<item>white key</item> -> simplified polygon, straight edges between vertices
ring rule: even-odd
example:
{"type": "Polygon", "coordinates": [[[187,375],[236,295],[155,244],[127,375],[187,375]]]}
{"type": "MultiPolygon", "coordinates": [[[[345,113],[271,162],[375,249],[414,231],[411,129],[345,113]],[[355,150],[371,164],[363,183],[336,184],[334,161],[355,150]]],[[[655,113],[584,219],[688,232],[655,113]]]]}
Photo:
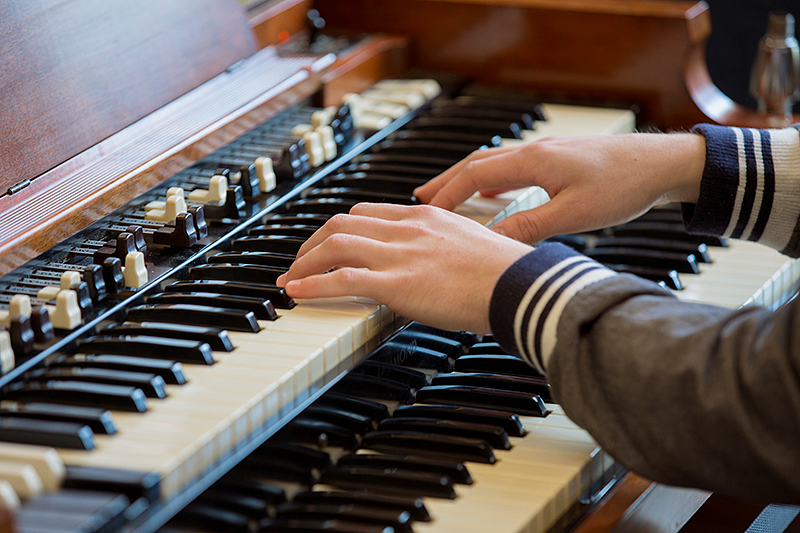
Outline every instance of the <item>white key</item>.
{"type": "Polygon", "coordinates": [[[9,306],[8,310],[0,310],[0,325],[10,326],[11,318],[16,315],[26,316],[30,316],[32,312],[32,308],[30,298],[28,295],[14,295],[9,302],[9,306]]]}
{"type": "Polygon", "coordinates": [[[54,491],[59,489],[66,473],[66,469],[56,450],[48,447],[7,443],[0,443],[0,461],[10,461],[30,464],[36,470],[45,491],[54,491]]]}
{"type": "Polygon", "coordinates": [[[125,286],[135,288],[139,288],[145,285],[148,279],[148,273],[145,264],[143,252],[130,252],[126,255],[125,264],[122,268],[124,278],[125,286]]]}
{"type": "Polygon", "coordinates": [[[48,311],[51,322],[55,328],[59,329],[72,330],[81,324],[81,312],[78,305],[77,294],[74,290],[60,290],[56,296],[56,301],[55,306],[51,305],[44,306],[48,311]]]}
{"type": "Polygon", "coordinates": [[[306,143],[306,150],[309,155],[309,161],[312,167],[320,167],[325,161],[325,155],[320,134],[314,131],[310,131],[303,134],[302,137],[306,143]]]}
{"type": "Polygon", "coordinates": [[[255,161],[255,166],[259,181],[260,190],[264,192],[269,192],[275,189],[277,185],[277,179],[274,172],[272,159],[269,157],[258,157],[255,161]]]}
{"type": "MultiPolygon", "coordinates": [[[[154,209],[160,210],[164,210],[166,207],[166,201],[152,201],[144,206],[145,213],[154,209]]],[[[182,188],[178,187],[170,187],[167,192],[166,199],[172,196],[178,196],[185,199],[185,192],[182,188]]]]}
{"type": "Polygon", "coordinates": [[[411,109],[416,109],[425,104],[426,98],[422,93],[414,91],[392,90],[374,89],[370,89],[360,94],[364,98],[368,98],[372,100],[380,101],[404,105],[411,109]]]}
{"type": "Polygon", "coordinates": [[[315,131],[320,134],[326,161],[331,161],[337,157],[337,146],[335,141],[333,128],[327,125],[326,125],[316,127],[315,131]]]}
{"type": "Polygon", "coordinates": [[[7,331],[0,330],[0,371],[3,375],[15,367],[15,356],[13,351],[9,332],[7,331]]]}
{"type": "Polygon", "coordinates": [[[164,209],[152,209],[146,212],[145,219],[148,220],[163,222],[169,222],[175,219],[178,214],[184,213],[188,210],[186,202],[183,196],[174,195],[169,197],[168,196],[164,209]]]}
{"type": "Polygon", "coordinates": [[[13,510],[18,509],[21,505],[20,499],[13,487],[8,481],[0,480],[0,503],[8,509],[13,510]]]}
{"type": "Polygon", "coordinates": [[[78,284],[82,281],[80,273],[73,271],[69,271],[62,273],[60,280],[60,286],[61,290],[70,290],[73,285],[78,284]]]}
{"type": "Polygon", "coordinates": [[[437,81],[433,79],[385,79],[377,82],[373,87],[380,89],[385,89],[395,91],[408,91],[421,92],[427,99],[431,99],[441,94],[441,87],[437,81]]]}
{"type": "Polygon", "coordinates": [[[221,175],[214,175],[209,181],[209,185],[208,189],[196,189],[190,192],[188,196],[189,200],[201,203],[218,202],[224,203],[226,199],[227,195],[228,182],[226,177],[221,175]]]}
{"type": "Polygon", "coordinates": [[[332,114],[327,110],[319,110],[312,113],[311,121],[311,125],[315,128],[322,126],[329,126],[332,120],[332,114]]]}
{"type": "Polygon", "coordinates": [[[314,130],[313,126],[309,124],[298,124],[293,127],[290,131],[292,136],[298,137],[302,137],[304,134],[314,130]]]}
{"type": "Polygon", "coordinates": [[[24,499],[34,497],[42,493],[44,489],[42,482],[33,466],[27,463],[15,462],[14,461],[0,460],[0,480],[8,481],[12,486],[19,497],[24,499]]]}

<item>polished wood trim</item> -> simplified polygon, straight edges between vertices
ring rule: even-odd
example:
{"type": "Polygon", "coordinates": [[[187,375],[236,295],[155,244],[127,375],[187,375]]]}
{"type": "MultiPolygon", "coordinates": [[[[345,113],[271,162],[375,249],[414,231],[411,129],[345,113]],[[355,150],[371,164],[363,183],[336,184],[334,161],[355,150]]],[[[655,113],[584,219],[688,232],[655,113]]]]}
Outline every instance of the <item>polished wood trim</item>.
{"type": "Polygon", "coordinates": [[[629,472],[620,480],[611,489],[576,526],[570,529],[570,533],[606,533],[618,523],[626,511],[640,498],[654,487],[652,482],[629,472]]]}
{"type": "Polygon", "coordinates": [[[0,2],[0,48],[2,55],[0,92],[0,193],[23,180],[35,177],[92,146],[224,71],[234,63],[251,55],[256,49],[245,13],[235,0],[139,0],[98,0],[75,2],[59,0],[16,0],[0,2]]]}
{"type": "Polygon", "coordinates": [[[322,72],[331,65],[332,58],[309,57],[278,58],[273,49],[265,49],[244,62],[240,68],[221,75],[97,145],[47,172],[18,194],[0,199],[0,275],[3,275],[119,207],[133,198],[282,110],[309,97],[319,90],[322,72]]]}
{"type": "Polygon", "coordinates": [[[306,23],[306,14],[313,6],[313,0],[282,0],[265,5],[249,13],[251,27],[260,48],[280,43],[282,36],[292,36],[307,30],[306,23]]]}
{"type": "Polygon", "coordinates": [[[640,122],[667,129],[688,127],[706,119],[692,100],[684,83],[684,62],[694,48],[701,45],[710,27],[708,9],[704,2],[637,2],[621,0],[598,2],[549,2],[542,0],[515,1],[399,0],[388,2],[377,0],[317,0],[316,6],[332,31],[382,33],[405,35],[410,41],[409,66],[431,71],[460,73],[476,82],[525,89],[549,99],[581,100],[598,104],[609,102],[636,104],[640,110],[640,122]],[[426,25],[419,21],[436,21],[426,25]]]}
{"type": "Polygon", "coordinates": [[[331,69],[323,75],[323,106],[340,105],[343,96],[348,93],[357,93],[361,92],[380,80],[402,75],[407,69],[408,40],[403,37],[391,36],[369,36],[339,56],[331,69]]]}

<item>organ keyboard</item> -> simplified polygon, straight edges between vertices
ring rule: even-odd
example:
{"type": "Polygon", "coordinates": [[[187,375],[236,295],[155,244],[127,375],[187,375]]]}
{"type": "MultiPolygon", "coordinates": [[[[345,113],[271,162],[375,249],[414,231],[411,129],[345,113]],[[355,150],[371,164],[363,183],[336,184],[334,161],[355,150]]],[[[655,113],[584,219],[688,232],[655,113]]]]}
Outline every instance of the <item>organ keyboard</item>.
{"type": "MultiPolygon", "coordinates": [[[[497,141],[481,127],[481,140],[460,121],[426,116],[409,125],[415,114],[397,111],[421,96],[397,100],[396,86],[380,88],[342,107],[331,95],[368,85],[356,76],[341,75],[378,62],[391,63],[398,39],[366,37],[330,54],[282,54],[271,47],[235,64],[253,52],[246,40],[214,62],[218,76],[166,107],[145,107],[129,112],[130,129],[114,121],[88,144],[57,149],[59,159],[38,157],[27,167],[16,160],[17,152],[3,146],[5,194],[0,197],[0,358],[1,364],[0,441],[26,443],[0,446],[0,479],[0,500],[15,510],[19,531],[154,531],[276,433],[297,416],[350,369],[407,324],[387,308],[361,298],[293,302],[270,282],[287,266],[298,244],[329,216],[370,195],[338,190],[367,174],[374,181],[404,173],[394,184],[401,192],[382,191],[382,197],[403,201],[403,194],[475,148],[497,141]],[[360,118],[381,131],[348,141],[359,104],[369,101],[360,118]],[[325,109],[311,105],[312,95],[322,87],[325,109]],[[11,297],[22,294],[29,296],[32,308],[11,297]],[[430,136],[439,127],[449,138],[430,136]],[[374,103],[388,92],[391,103],[374,103]]],[[[426,501],[434,521],[414,524],[414,530],[484,531],[496,524],[485,516],[500,516],[509,530],[545,531],[568,515],[581,498],[590,497],[618,472],[614,462],[554,405],[546,418],[521,417],[530,436],[513,439],[512,451],[498,451],[498,465],[470,465],[475,484],[457,488],[458,499],[426,501]],[[558,479],[529,472],[551,470],[558,479]]],[[[503,143],[528,142],[550,135],[618,133],[634,128],[631,111],[544,104],[533,113],[547,116],[532,131],[513,126],[503,143]]],[[[491,199],[475,197],[458,209],[486,225],[547,200],[542,190],[534,188],[491,199]]],[[[737,306],[755,292],[764,304],[780,300],[795,285],[796,267],[771,260],[762,277],[773,277],[771,286],[754,279],[724,303],[737,306]]],[[[4,135],[14,131],[15,116],[0,123],[4,135]]],[[[687,282],[686,297],[706,291],[687,282]]],[[[422,100],[435,96],[425,81],[422,100]]],[[[105,118],[88,110],[87,123],[105,118]]],[[[725,264],[721,253],[709,270],[725,264]]],[[[209,6],[209,21],[222,8],[209,6]]],[[[496,123],[483,112],[479,123],[496,123]]],[[[183,13],[198,8],[186,1],[183,13]]]]}

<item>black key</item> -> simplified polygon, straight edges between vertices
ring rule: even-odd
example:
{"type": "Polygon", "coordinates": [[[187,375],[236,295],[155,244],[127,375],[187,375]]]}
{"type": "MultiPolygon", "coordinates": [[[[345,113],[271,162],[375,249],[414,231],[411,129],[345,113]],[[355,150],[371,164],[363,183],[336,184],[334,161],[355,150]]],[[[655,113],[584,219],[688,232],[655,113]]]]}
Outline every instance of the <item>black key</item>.
{"type": "Polygon", "coordinates": [[[287,212],[291,214],[307,213],[314,214],[323,214],[332,215],[342,213],[348,213],[359,201],[335,199],[302,199],[288,202],[283,206],[287,212]]]}
{"type": "Polygon", "coordinates": [[[545,378],[529,364],[518,357],[510,355],[470,355],[464,356],[455,361],[455,372],[474,373],[491,373],[511,375],[536,378],[545,378]]]}
{"type": "Polygon", "coordinates": [[[208,293],[195,293],[172,292],[156,294],[147,298],[147,304],[189,304],[201,306],[209,306],[253,312],[256,318],[260,320],[276,320],[278,316],[270,301],[248,296],[238,296],[208,293]]]}
{"type": "Polygon", "coordinates": [[[459,342],[449,338],[416,330],[406,329],[396,335],[392,340],[394,342],[418,346],[433,350],[444,354],[452,359],[456,359],[464,355],[464,346],[459,342]]]}
{"type": "Polygon", "coordinates": [[[243,191],[241,186],[228,186],[225,203],[207,203],[203,205],[203,209],[205,218],[214,220],[231,219],[240,219],[247,216],[246,205],[243,191]]]}
{"type": "Polygon", "coordinates": [[[205,264],[190,269],[190,277],[194,280],[215,280],[239,282],[243,281],[256,284],[275,286],[277,278],[288,269],[254,265],[220,264],[205,264]]]}
{"type": "Polygon", "coordinates": [[[226,330],[217,328],[196,326],[181,324],[174,324],[163,322],[145,322],[143,323],[129,323],[113,324],[102,329],[99,334],[106,335],[145,336],[152,337],[161,337],[194,341],[209,344],[212,350],[229,352],[235,349],[226,330]]]}
{"type": "MultiPolygon", "coordinates": [[[[323,469],[331,466],[331,459],[328,453],[290,442],[268,441],[266,443],[255,450],[249,457],[253,458],[264,457],[273,457],[287,460],[291,462],[304,465],[310,468],[323,469]]],[[[303,411],[304,414],[308,411],[303,411]]]]}
{"type": "Polygon", "coordinates": [[[270,505],[277,505],[286,501],[286,496],[283,488],[273,485],[241,477],[234,476],[223,477],[214,487],[224,491],[229,490],[242,493],[260,500],[270,505]]]}
{"type": "MultiPolygon", "coordinates": [[[[219,327],[230,330],[257,333],[260,329],[255,315],[252,311],[188,304],[156,304],[136,306],[128,310],[128,320],[136,322],[169,322],[210,327],[219,327]]],[[[180,341],[176,339],[166,339],[160,338],[161,343],[168,340],[172,343],[180,342],[187,343],[191,341],[180,341]]],[[[172,358],[180,360],[177,356],[172,358]]]]}
{"type": "Polygon", "coordinates": [[[358,374],[366,375],[374,377],[386,379],[405,384],[414,389],[418,389],[428,384],[427,376],[425,373],[405,367],[377,361],[365,360],[352,371],[358,374]]]}
{"type": "Polygon", "coordinates": [[[505,138],[512,138],[521,139],[523,128],[517,123],[510,123],[503,121],[493,121],[483,120],[479,121],[454,117],[421,117],[414,120],[407,125],[408,129],[433,129],[441,131],[450,131],[471,133],[481,135],[485,135],[489,138],[495,135],[499,135],[505,138]]]}
{"type": "Polygon", "coordinates": [[[361,414],[368,417],[375,422],[379,421],[389,416],[388,408],[385,404],[365,398],[336,393],[332,391],[329,391],[313,404],[315,405],[336,407],[341,409],[361,414]]]}
{"type": "Polygon", "coordinates": [[[54,329],[49,317],[49,313],[45,307],[39,306],[33,306],[31,314],[31,323],[34,333],[35,343],[46,343],[53,339],[55,334],[54,329]]]}
{"type": "Polygon", "coordinates": [[[390,341],[386,343],[379,349],[370,356],[370,360],[415,368],[431,369],[441,372],[449,372],[453,370],[453,360],[449,359],[446,355],[420,346],[410,346],[402,343],[398,343],[390,341]]]}
{"type": "Polygon", "coordinates": [[[422,403],[447,404],[452,405],[503,410],[531,416],[545,416],[548,412],[543,401],[540,396],[523,393],[478,387],[460,386],[430,386],[419,390],[417,394],[417,402],[422,403]]]}
{"type": "Polygon", "coordinates": [[[165,382],[161,377],[154,374],[96,368],[83,368],[74,367],[70,368],[49,368],[33,371],[26,374],[25,378],[27,382],[72,381],[126,386],[140,388],[148,398],[166,398],[165,382]]]}
{"type": "Polygon", "coordinates": [[[153,374],[161,377],[165,383],[179,385],[186,384],[186,379],[182,370],[182,366],[180,362],[165,360],[149,359],[131,356],[92,354],[79,354],[54,361],[48,366],[52,368],[91,368],[115,370],[130,372],[140,372],[153,374]]]}
{"type": "Polygon", "coordinates": [[[494,97],[482,95],[461,95],[452,100],[444,103],[448,105],[460,106],[472,108],[488,109],[512,111],[530,114],[536,121],[545,121],[547,120],[540,104],[507,97],[507,95],[502,95],[502,97],[494,97]]]}
{"type": "Polygon", "coordinates": [[[399,406],[394,412],[394,418],[407,417],[429,418],[441,420],[451,420],[490,425],[503,427],[510,436],[522,437],[527,433],[518,415],[503,411],[448,405],[427,404],[423,405],[399,406]]]}
{"type": "Polygon", "coordinates": [[[256,265],[260,265],[285,270],[291,267],[296,258],[295,255],[282,253],[259,251],[241,251],[239,252],[224,252],[213,255],[208,258],[208,263],[213,264],[256,265]]]}
{"type": "Polygon", "coordinates": [[[688,243],[680,241],[672,241],[664,239],[655,239],[635,237],[612,237],[610,238],[601,238],[597,239],[593,246],[595,249],[606,248],[615,248],[619,247],[626,248],[645,249],[676,252],[679,252],[685,255],[694,255],[697,262],[704,263],[711,263],[707,246],[703,244],[688,243]]]}
{"type": "Polygon", "coordinates": [[[379,423],[377,431],[407,431],[456,436],[484,440],[490,443],[493,448],[507,450],[511,448],[511,444],[508,435],[502,427],[468,422],[445,420],[436,420],[428,418],[420,418],[403,417],[395,419],[387,419],[379,423]]]}
{"type": "Polygon", "coordinates": [[[441,457],[452,460],[494,464],[496,460],[492,445],[485,440],[447,435],[408,431],[376,431],[364,436],[361,448],[390,453],[408,454],[441,457]]]}
{"type": "Polygon", "coordinates": [[[170,222],[159,228],[153,234],[153,243],[159,245],[171,246],[183,248],[189,248],[197,243],[198,238],[192,214],[188,213],[179,213],[175,220],[170,222]]]}
{"type": "Polygon", "coordinates": [[[284,439],[323,447],[328,446],[350,449],[357,447],[360,439],[357,433],[341,426],[327,422],[301,416],[296,418],[284,427],[278,434],[284,439]]]}
{"type": "Polygon", "coordinates": [[[42,403],[26,403],[4,402],[0,410],[0,417],[15,417],[42,420],[65,422],[89,426],[95,434],[116,434],[116,428],[113,421],[111,412],[105,409],[42,403]]]}
{"type": "Polygon", "coordinates": [[[395,533],[393,528],[387,526],[371,524],[366,524],[339,519],[323,520],[297,519],[273,518],[268,518],[260,521],[258,525],[258,533],[309,533],[323,531],[330,533],[395,533]]]}
{"type": "Polygon", "coordinates": [[[402,193],[411,194],[413,190],[427,182],[427,179],[418,179],[395,176],[361,173],[356,173],[352,174],[339,174],[327,177],[323,182],[330,187],[346,187],[370,190],[374,189],[381,190],[391,193],[402,193]]]}
{"type": "Polygon", "coordinates": [[[160,476],[155,473],[144,473],[124,470],[77,466],[68,466],[66,468],[66,476],[63,484],[63,488],[84,489],[120,493],[125,495],[132,501],[144,498],[153,504],[158,500],[160,489],[160,476]]]}
{"type": "Polygon", "coordinates": [[[128,520],[124,512],[130,507],[130,499],[122,494],[67,489],[52,493],[46,493],[27,500],[22,508],[15,510],[14,517],[18,531],[35,532],[61,532],[68,531],[94,533],[110,533],[120,530],[128,520]]]}
{"type": "Polygon", "coordinates": [[[278,253],[292,255],[296,255],[306,239],[299,237],[287,235],[257,235],[240,238],[233,241],[233,251],[254,251],[278,253]]]}
{"type": "Polygon", "coordinates": [[[105,280],[103,276],[103,271],[101,265],[89,265],[83,267],[82,278],[87,284],[91,298],[96,303],[105,299],[107,295],[105,280]]]}
{"type": "Polygon", "coordinates": [[[409,165],[387,161],[382,162],[367,162],[353,163],[339,168],[334,176],[339,175],[353,175],[361,173],[365,173],[372,176],[378,175],[395,176],[402,176],[411,179],[415,179],[424,180],[423,183],[437,176],[441,171],[436,168],[428,168],[423,166],[409,165]]]}
{"type": "Polygon", "coordinates": [[[350,504],[340,505],[291,502],[283,504],[275,509],[275,517],[289,519],[319,520],[342,519],[354,522],[389,526],[399,533],[411,533],[411,518],[409,513],[405,511],[383,510],[350,504]]]}
{"type": "Polygon", "coordinates": [[[199,506],[217,506],[238,514],[245,515],[251,519],[257,520],[268,516],[269,512],[269,503],[262,499],[245,494],[229,487],[218,487],[215,485],[199,497],[196,501],[199,506]]]}
{"type": "Polygon", "coordinates": [[[103,275],[106,287],[107,293],[114,294],[121,292],[124,288],[124,276],[121,269],[122,264],[119,258],[113,257],[105,258],[102,263],[103,275]]]}
{"type": "Polygon", "coordinates": [[[414,196],[407,194],[398,194],[380,190],[376,191],[372,191],[342,187],[325,188],[313,189],[303,194],[303,198],[331,198],[356,201],[360,202],[383,203],[390,203],[404,205],[418,205],[420,202],[414,196]]]}
{"type": "Polygon", "coordinates": [[[291,462],[284,457],[278,455],[274,456],[264,454],[259,456],[250,456],[243,460],[233,471],[234,477],[238,474],[247,475],[254,475],[268,480],[292,483],[298,483],[305,486],[310,486],[317,482],[318,476],[314,468],[302,464],[291,462]]]}
{"type": "Polygon", "coordinates": [[[329,214],[297,213],[295,214],[284,214],[274,215],[265,221],[266,224],[300,225],[321,227],[332,217],[329,214]]]}
{"type": "Polygon", "coordinates": [[[458,462],[407,455],[364,453],[366,454],[348,454],[341,457],[337,462],[337,466],[401,469],[445,475],[452,479],[454,483],[465,484],[472,484],[472,479],[465,465],[458,462]]]}
{"type": "MultiPolygon", "coordinates": [[[[408,155],[446,158],[457,162],[466,157],[475,150],[486,146],[492,142],[493,136],[486,136],[483,142],[477,145],[470,143],[445,142],[432,140],[416,139],[387,140],[372,148],[372,152],[393,155],[408,155]]],[[[441,135],[449,132],[435,130],[430,130],[441,135]]],[[[412,132],[421,132],[424,130],[415,130],[412,132]]]]}
{"type": "Polygon", "coordinates": [[[716,246],[727,247],[727,241],[723,238],[714,236],[690,234],[686,232],[684,225],[681,223],[667,223],[647,221],[634,221],[611,229],[612,235],[620,237],[640,237],[672,240],[695,243],[699,244],[704,243],[708,246],[716,246]]]}
{"type": "Polygon", "coordinates": [[[281,235],[297,237],[306,239],[315,233],[319,228],[319,226],[311,225],[270,224],[266,224],[252,227],[248,231],[248,236],[255,236],[281,235]]]}
{"type": "Polygon", "coordinates": [[[586,251],[585,255],[601,263],[608,264],[622,264],[654,268],[662,268],[674,270],[680,273],[699,274],[699,268],[694,255],[677,252],[668,252],[656,250],[648,250],[614,247],[616,248],[602,248],[586,251]]]}
{"type": "Polygon", "coordinates": [[[30,317],[23,315],[16,315],[11,318],[8,330],[13,352],[18,356],[28,355],[34,351],[35,336],[30,317]]]}
{"type": "MultiPolygon", "coordinates": [[[[396,172],[399,167],[416,167],[423,168],[437,175],[445,171],[457,162],[451,159],[427,156],[421,156],[398,154],[363,154],[353,159],[356,164],[367,163],[379,164],[391,169],[396,172]]],[[[414,175],[414,172],[409,172],[409,175],[414,175]]]]}
{"type": "Polygon", "coordinates": [[[143,335],[121,336],[100,335],[88,339],[80,343],[78,348],[79,352],[86,354],[127,355],[151,359],[160,359],[185,363],[209,365],[215,363],[211,349],[207,343],[188,340],[159,337],[152,337],[143,335]]]}
{"type": "Polygon", "coordinates": [[[420,332],[448,338],[457,341],[465,347],[469,347],[476,343],[479,337],[476,334],[468,332],[456,332],[443,330],[416,322],[411,324],[403,331],[404,333],[413,332],[420,332]]]}
{"type": "Polygon", "coordinates": [[[483,338],[482,342],[473,344],[468,351],[468,355],[509,355],[496,341],[487,341],[483,338]]]}
{"type": "MultiPolygon", "coordinates": [[[[496,135],[489,139],[484,135],[445,131],[420,129],[422,130],[402,130],[390,135],[389,140],[419,140],[428,141],[434,143],[448,142],[471,149],[473,151],[483,146],[499,147],[502,143],[502,136],[496,135]]],[[[423,116],[436,116],[425,113],[423,116]]],[[[460,118],[470,118],[467,115],[460,118]]],[[[508,120],[509,124],[515,120],[508,120]]]]}
{"type": "Polygon", "coordinates": [[[650,267],[646,267],[631,265],[609,264],[604,264],[604,266],[619,273],[625,273],[630,274],[659,283],[663,283],[668,288],[675,290],[682,290],[683,286],[677,271],[665,268],[650,267]]]}
{"type": "Polygon", "coordinates": [[[303,491],[296,494],[292,501],[298,502],[313,503],[348,504],[354,504],[386,509],[402,510],[408,512],[414,521],[430,522],[431,518],[421,498],[406,498],[366,492],[322,491],[303,491]]]}
{"type": "Polygon", "coordinates": [[[545,380],[538,378],[529,378],[517,376],[508,376],[500,374],[482,373],[457,373],[441,374],[434,377],[431,382],[432,386],[447,385],[460,385],[481,387],[521,392],[542,397],[543,401],[551,402],[552,398],[549,386],[545,380]]]}
{"type": "Polygon", "coordinates": [[[5,390],[5,399],[27,402],[52,403],[91,407],[100,407],[104,409],[137,412],[143,412],[147,411],[145,394],[141,389],[127,386],[61,381],[50,381],[48,382],[15,383],[8,386],[5,390]]]}
{"type": "Polygon", "coordinates": [[[94,434],[89,426],[77,423],[48,421],[30,418],[10,417],[1,417],[0,422],[0,441],[15,443],[86,450],[92,450],[94,446],[94,434]]]}
{"type": "Polygon", "coordinates": [[[516,122],[523,126],[526,130],[531,130],[535,129],[535,117],[528,113],[523,113],[498,109],[450,105],[446,105],[436,106],[424,112],[423,116],[455,117],[478,120],[487,119],[499,121],[516,122]]]}
{"type": "Polygon", "coordinates": [[[296,305],[292,298],[287,295],[283,287],[264,285],[242,282],[214,280],[200,280],[196,281],[181,281],[172,283],[164,287],[164,292],[209,292],[219,294],[226,294],[242,296],[251,296],[271,301],[275,308],[290,309],[296,305]]]}
{"type": "Polygon", "coordinates": [[[368,416],[339,408],[328,406],[314,404],[303,411],[303,415],[314,419],[326,421],[346,428],[356,433],[364,434],[373,429],[372,419],[368,416]]]}
{"type": "Polygon", "coordinates": [[[332,390],[340,393],[366,397],[383,400],[395,401],[406,404],[414,403],[414,394],[410,386],[404,383],[351,372],[342,378],[339,382],[335,384],[332,390]]]}
{"type": "Polygon", "coordinates": [[[358,467],[335,467],[322,472],[319,482],[350,490],[363,490],[371,492],[406,495],[416,497],[424,496],[447,499],[454,499],[456,495],[452,480],[446,476],[416,472],[408,470],[396,469],[377,469],[358,467]]]}

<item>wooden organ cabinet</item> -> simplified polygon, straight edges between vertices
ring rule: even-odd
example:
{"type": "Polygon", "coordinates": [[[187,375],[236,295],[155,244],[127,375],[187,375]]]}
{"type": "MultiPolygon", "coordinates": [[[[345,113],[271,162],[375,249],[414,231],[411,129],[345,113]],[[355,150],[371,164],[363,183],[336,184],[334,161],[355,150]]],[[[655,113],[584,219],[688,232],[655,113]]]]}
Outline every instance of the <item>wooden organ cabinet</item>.
{"type": "MultiPolygon", "coordinates": [[[[271,0],[239,4],[235,0],[103,1],[12,0],[0,6],[0,488],[4,531],[36,532],[77,531],[305,531],[309,518],[296,515],[299,506],[331,531],[437,531],[449,506],[431,503],[432,521],[423,521],[413,496],[360,496],[346,521],[329,516],[334,501],[300,500],[310,495],[287,487],[284,493],[251,477],[262,471],[288,485],[302,479],[361,494],[352,479],[330,473],[366,456],[322,453],[318,448],[354,449],[375,427],[340,435],[324,409],[338,403],[375,410],[375,402],[346,396],[344,386],[351,382],[396,406],[378,379],[389,375],[424,381],[392,394],[418,395],[434,374],[478,351],[470,334],[448,337],[407,321],[374,302],[351,299],[296,304],[272,284],[304,238],[330,214],[366,198],[405,201],[409,188],[475,148],[504,136],[530,140],[546,134],[614,133],[637,126],[678,129],[703,121],[758,126],[759,116],[732,103],[712,84],[704,64],[704,45],[711,29],[704,1],[556,0],[271,0]],[[454,111],[459,97],[470,115],[451,114],[463,137],[448,141],[414,134],[439,120],[425,108],[454,111]],[[349,372],[370,353],[389,353],[390,361],[426,355],[427,375],[371,358],[368,371],[349,372]],[[418,82],[398,105],[399,83],[372,86],[385,79],[439,80],[418,82]],[[362,109],[377,90],[392,93],[392,98],[362,109]],[[478,117],[481,124],[464,126],[463,117],[478,117]]],[[[563,449],[588,450],[586,464],[518,530],[667,531],[721,523],[715,509],[749,524],[762,509],[695,491],[663,487],[623,471],[547,400],[547,385],[523,377],[542,391],[528,410],[546,406],[541,428],[576,436],[578,444],[545,445],[555,465],[563,449]]],[[[757,303],[777,305],[795,285],[796,267],[772,257],[766,278],[724,304],[740,305],[752,295],[757,303]]],[[[415,458],[416,471],[392,482],[393,490],[415,483],[437,493],[443,475],[464,476],[461,462],[415,458]]],[[[464,213],[487,222],[546,199],[529,191],[495,201],[472,201],[464,213]]],[[[335,412],[352,426],[366,415],[335,412]]],[[[506,414],[497,424],[519,424],[506,414]]],[[[485,531],[486,516],[472,528],[485,531]]],[[[483,454],[468,445],[463,454],[483,454]]]]}

